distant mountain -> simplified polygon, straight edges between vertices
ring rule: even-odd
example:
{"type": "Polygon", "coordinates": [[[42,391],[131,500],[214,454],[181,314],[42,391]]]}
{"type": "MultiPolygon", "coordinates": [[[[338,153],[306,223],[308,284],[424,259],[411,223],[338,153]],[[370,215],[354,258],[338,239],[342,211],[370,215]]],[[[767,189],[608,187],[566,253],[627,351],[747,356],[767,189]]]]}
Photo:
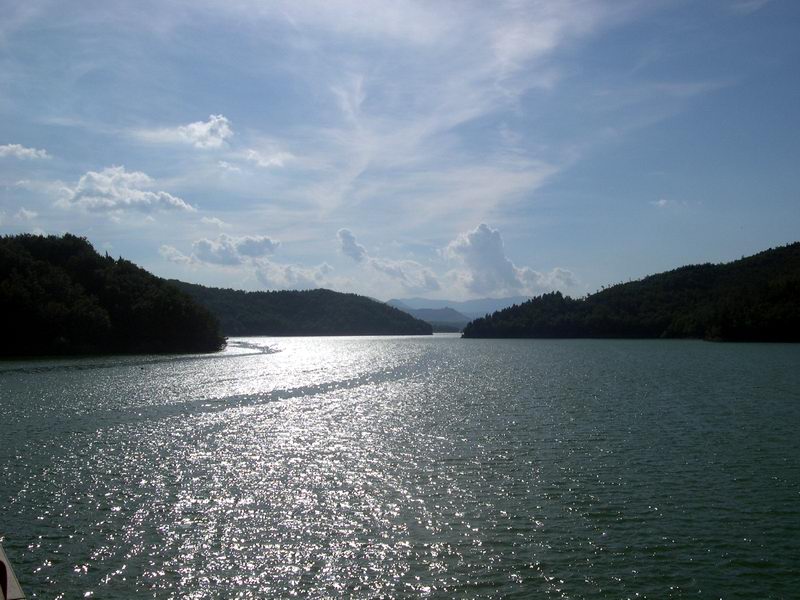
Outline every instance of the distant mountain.
{"type": "Polygon", "coordinates": [[[419,319],[424,320],[429,322],[434,321],[445,323],[457,323],[466,324],[471,319],[463,314],[449,307],[439,308],[413,308],[397,300],[391,300],[386,303],[412,315],[419,319]]]}
{"type": "Polygon", "coordinates": [[[434,308],[408,309],[408,313],[417,318],[429,322],[447,323],[464,325],[471,320],[461,313],[449,307],[444,308],[434,308]]]}
{"type": "Polygon", "coordinates": [[[451,308],[470,319],[478,318],[510,306],[528,301],[529,297],[525,296],[517,296],[502,298],[487,298],[462,301],[428,299],[416,297],[390,300],[386,303],[405,310],[402,306],[412,309],[432,309],[451,308]]]}
{"type": "Polygon", "coordinates": [[[391,301],[388,303],[419,319],[431,324],[435,332],[458,332],[462,330],[471,319],[463,314],[449,307],[443,308],[426,308],[414,309],[409,307],[401,302],[395,301],[391,301]]]}
{"type": "Polygon", "coordinates": [[[59,237],[24,234],[0,238],[0,314],[2,318],[2,345],[0,355],[61,355],[74,354],[207,352],[219,350],[225,344],[216,322],[209,312],[197,304],[189,297],[161,279],[128,261],[99,255],[86,239],[69,234],[59,237]]]}
{"type": "Polygon", "coordinates": [[[800,241],[725,264],[708,264],[689,266],[650,276],[638,281],[615,285],[582,299],[573,299],[556,292],[539,296],[518,306],[508,308],[472,322],[464,329],[464,337],[621,338],[695,338],[734,341],[800,342],[800,241]]]}
{"type": "Polygon", "coordinates": [[[260,335],[288,336],[297,335],[428,335],[432,333],[431,325],[393,307],[366,297],[323,289],[300,291],[247,292],[238,290],[214,288],[173,280],[169,280],[172,284],[204,306],[219,320],[225,335],[233,336],[260,335]]]}

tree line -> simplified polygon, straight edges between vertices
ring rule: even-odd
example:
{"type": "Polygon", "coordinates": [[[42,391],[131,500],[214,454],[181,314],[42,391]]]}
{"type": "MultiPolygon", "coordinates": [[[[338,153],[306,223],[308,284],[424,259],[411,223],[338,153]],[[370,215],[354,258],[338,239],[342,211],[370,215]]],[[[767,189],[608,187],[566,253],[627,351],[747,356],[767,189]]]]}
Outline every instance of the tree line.
{"type": "Polygon", "coordinates": [[[295,291],[262,291],[250,292],[238,290],[216,288],[170,280],[172,284],[212,312],[219,321],[225,334],[231,336],[265,335],[276,336],[309,335],[428,335],[432,333],[431,325],[387,304],[359,295],[322,289],[295,291]]]}
{"type": "Polygon", "coordinates": [[[3,342],[0,352],[3,356],[127,353],[210,352],[223,348],[225,341],[213,316],[180,290],[129,261],[100,255],[85,238],[69,234],[60,237],[23,234],[0,237],[0,312],[3,322],[3,342]]]}
{"type": "Polygon", "coordinates": [[[636,281],[614,285],[580,299],[574,299],[557,292],[548,293],[471,322],[464,330],[464,337],[615,338],[690,338],[731,341],[800,342],[800,241],[725,264],[706,264],[687,266],[636,281]]]}

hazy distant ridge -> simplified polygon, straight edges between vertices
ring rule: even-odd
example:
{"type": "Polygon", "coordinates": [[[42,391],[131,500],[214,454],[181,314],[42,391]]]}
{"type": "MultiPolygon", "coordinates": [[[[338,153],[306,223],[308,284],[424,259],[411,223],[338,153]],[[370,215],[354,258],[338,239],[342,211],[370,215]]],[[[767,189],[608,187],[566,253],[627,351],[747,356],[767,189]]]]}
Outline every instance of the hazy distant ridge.
{"type": "Polygon", "coordinates": [[[516,296],[500,298],[485,298],[462,301],[429,299],[416,297],[390,300],[386,303],[404,310],[411,309],[437,309],[450,308],[462,314],[470,319],[478,318],[510,306],[524,302],[528,300],[529,296],[516,296]]]}
{"type": "Polygon", "coordinates": [[[736,341],[800,341],[800,241],[725,264],[708,264],[687,266],[637,281],[612,286],[582,299],[572,299],[557,292],[546,294],[471,322],[464,330],[464,337],[621,338],[695,338],[736,341]]]}

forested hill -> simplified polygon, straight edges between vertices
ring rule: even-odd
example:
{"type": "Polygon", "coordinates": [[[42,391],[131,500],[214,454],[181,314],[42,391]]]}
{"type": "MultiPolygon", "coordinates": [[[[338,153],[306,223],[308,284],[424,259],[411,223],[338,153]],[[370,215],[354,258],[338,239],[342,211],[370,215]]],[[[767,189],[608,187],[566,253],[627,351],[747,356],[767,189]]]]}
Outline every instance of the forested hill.
{"type": "Polygon", "coordinates": [[[224,333],[231,336],[244,335],[273,335],[277,336],[306,335],[427,335],[433,333],[430,325],[386,304],[359,295],[342,293],[327,290],[251,292],[207,287],[173,280],[169,282],[188,294],[211,311],[220,322],[224,333]]]}
{"type": "Polygon", "coordinates": [[[572,299],[557,292],[546,294],[471,322],[464,330],[464,337],[619,338],[701,338],[710,340],[800,342],[800,241],[725,264],[708,264],[689,266],[647,277],[641,280],[612,286],[582,299],[572,299]]]}
{"type": "Polygon", "coordinates": [[[0,313],[2,317],[2,356],[115,353],[203,352],[219,350],[224,344],[218,325],[210,313],[171,285],[128,261],[99,255],[86,239],[67,234],[62,237],[24,234],[0,237],[0,313]]]}

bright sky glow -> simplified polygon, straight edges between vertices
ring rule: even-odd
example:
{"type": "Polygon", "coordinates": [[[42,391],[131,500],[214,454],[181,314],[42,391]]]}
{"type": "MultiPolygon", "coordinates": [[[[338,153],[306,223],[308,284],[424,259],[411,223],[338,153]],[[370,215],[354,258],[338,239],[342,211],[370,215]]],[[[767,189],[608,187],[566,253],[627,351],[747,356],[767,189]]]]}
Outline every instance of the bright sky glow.
{"type": "Polygon", "coordinates": [[[577,296],[609,284],[690,263],[728,260],[800,238],[800,4],[792,0],[534,0],[482,1],[228,0],[86,1],[5,0],[0,25],[0,233],[67,231],[88,237],[98,249],[128,258],[159,275],[210,285],[249,289],[324,287],[386,299],[411,295],[453,299],[538,293],[555,288],[577,296]]]}

